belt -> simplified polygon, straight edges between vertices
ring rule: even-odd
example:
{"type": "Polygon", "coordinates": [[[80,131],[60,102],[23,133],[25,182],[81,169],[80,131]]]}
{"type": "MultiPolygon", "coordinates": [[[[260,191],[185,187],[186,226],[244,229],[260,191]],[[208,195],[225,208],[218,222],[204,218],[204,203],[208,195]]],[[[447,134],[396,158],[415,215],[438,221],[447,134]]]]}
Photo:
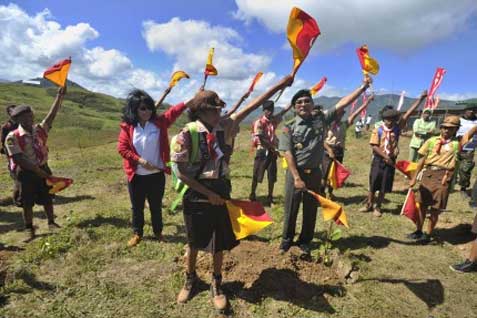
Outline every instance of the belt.
{"type": "Polygon", "coordinates": [[[300,170],[305,174],[309,174],[313,173],[313,172],[318,170],[320,168],[299,168],[299,170],[300,170]]]}

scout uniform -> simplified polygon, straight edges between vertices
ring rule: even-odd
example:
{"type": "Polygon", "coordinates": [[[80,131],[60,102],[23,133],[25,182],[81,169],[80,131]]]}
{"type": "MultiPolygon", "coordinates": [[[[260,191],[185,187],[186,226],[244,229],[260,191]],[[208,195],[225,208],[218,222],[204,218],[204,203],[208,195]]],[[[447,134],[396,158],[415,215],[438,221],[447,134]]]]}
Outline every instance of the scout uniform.
{"type": "MultiPolygon", "coordinates": [[[[369,179],[369,191],[373,193],[377,191],[384,193],[392,192],[393,183],[395,172],[395,167],[386,164],[383,158],[377,154],[373,153],[369,179]]],[[[377,146],[391,158],[395,159],[398,155],[399,151],[398,144],[400,129],[395,123],[393,128],[387,128],[384,124],[378,128],[375,127],[371,135],[369,144],[372,146],[377,146]]]]}
{"type": "MultiPolygon", "coordinates": [[[[409,153],[409,161],[416,162],[418,158],[418,150],[436,129],[436,122],[430,120],[426,122],[423,118],[419,118],[414,121],[413,126],[413,134],[410,143],[409,148],[410,146],[409,153]]],[[[429,110],[423,110],[426,111],[431,111],[429,110]]]]}
{"type": "MultiPolygon", "coordinates": [[[[229,171],[225,153],[225,137],[224,130],[218,126],[211,133],[200,121],[196,121],[197,129],[199,136],[198,155],[196,161],[190,163],[190,158],[192,150],[192,140],[190,132],[185,128],[177,135],[176,144],[172,148],[171,161],[175,163],[188,162],[186,174],[193,178],[225,199],[230,199],[230,187],[227,178],[229,171]]],[[[191,248],[206,250],[214,254],[220,251],[229,250],[238,245],[239,242],[235,239],[226,207],[209,204],[207,197],[189,188],[186,192],[183,199],[184,217],[188,243],[191,248]]]]}
{"type": "MultiPolygon", "coordinates": [[[[41,178],[31,171],[22,169],[16,163],[13,158],[14,155],[22,154],[24,157],[37,165],[46,172],[52,174],[48,166],[48,151],[47,142],[49,127],[43,124],[36,124],[31,133],[25,130],[21,125],[15,130],[9,133],[6,138],[5,145],[9,158],[10,168],[17,176],[19,191],[19,195],[18,199],[24,207],[31,207],[35,204],[44,205],[52,204],[52,195],[49,194],[49,188],[46,183],[45,179],[41,178]]],[[[19,108],[24,106],[17,106],[14,111],[23,111],[19,108]]]]}
{"type": "MultiPolygon", "coordinates": [[[[322,173],[321,166],[323,158],[324,148],[324,143],[326,128],[335,118],[336,110],[325,113],[317,113],[308,118],[304,118],[297,116],[284,127],[284,133],[280,138],[279,151],[289,151],[294,157],[299,174],[307,188],[315,192],[320,192],[322,173]]],[[[282,237],[282,249],[287,250],[292,243],[295,234],[296,220],[300,204],[303,200],[303,216],[302,229],[297,243],[307,245],[312,241],[315,227],[317,210],[318,205],[316,201],[311,195],[296,190],[294,186],[294,178],[288,168],[286,175],[285,188],[285,206],[284,227],[282,237]]]]}
{"type": "Polygon", "coordinates": [[[427,140],[417,153],[425,158],[424,168],[422,173],[422,177],[418,192],[417,201],[423,206],[431,207],[433,212],[440,212],[446,208],[449,192],[449,188],[456,162],[459,149],[459,141],[455,140],[444,140],[439,136],[435,136],[427,140]]]}

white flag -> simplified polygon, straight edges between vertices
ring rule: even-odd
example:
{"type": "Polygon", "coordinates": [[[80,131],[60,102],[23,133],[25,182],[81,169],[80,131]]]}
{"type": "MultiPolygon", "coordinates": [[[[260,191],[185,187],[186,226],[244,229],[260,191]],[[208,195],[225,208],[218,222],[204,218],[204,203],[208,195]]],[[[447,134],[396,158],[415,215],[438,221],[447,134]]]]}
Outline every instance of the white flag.
{"type": "Polygon", "coordinates": [[[403,90],[401,93],[399,101],[397,106],[397,110],[400,111],[400,110],[403,105],[404,101],[404,97],[406,92],[403,90]]]}

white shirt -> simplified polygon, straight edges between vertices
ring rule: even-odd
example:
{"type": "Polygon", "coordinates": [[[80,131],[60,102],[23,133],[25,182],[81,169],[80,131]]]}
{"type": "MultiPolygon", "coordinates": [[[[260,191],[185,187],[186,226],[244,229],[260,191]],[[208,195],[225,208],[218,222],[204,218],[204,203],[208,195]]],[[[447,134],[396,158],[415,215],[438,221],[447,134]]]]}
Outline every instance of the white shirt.
{"type": "Polygon", "coordinates": [[[473,120],[468,120],[462,117],[460,119],[460,127],[458,130],[456,135],[459,137],[463,136],[464,134],[474,126],[477,124],[477,120],[471,121],[473,120]]]}
{"type": "MultiPolygon", "coordinates": [[[[133,138],[133,144],[139,156],[143,158],[153,165],[161,169],[164,169],[164,165],[161,159],[160,152],[160,142],[159,144],[160,131],[157,126],[152,123],[148,121],[145,125],[143,129],[139,123],[138,123],[134,129],[133,138]]],[[[141,165],[138,165],[135,173],[139,175],[147,175],[159,172],[161,171],[157,169],[153,170],[148,170],[141,165]]]]}
{"type": "Polygon", "coordinates": [[[366,119],[366,124],[369,125],[370,125],[372,120],[372,116],[368,116],[366,119]]]}

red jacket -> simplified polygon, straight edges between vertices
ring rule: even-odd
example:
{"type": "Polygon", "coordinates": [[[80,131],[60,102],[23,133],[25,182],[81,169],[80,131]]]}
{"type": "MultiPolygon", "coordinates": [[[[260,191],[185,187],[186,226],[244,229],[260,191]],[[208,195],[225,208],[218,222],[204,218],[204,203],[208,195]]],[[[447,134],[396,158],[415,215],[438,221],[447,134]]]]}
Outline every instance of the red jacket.
{"type": "MultiPolygon", "coordinates": [[[[119,135],[117,149],[119,153],[123,158],[123,167],[129,182],[133,179],[140,157],[137,152],[133,144],[133,138],[134,126],[123,122],[119,125],[121,129],[119,135]]],[[[171,107],[163,113],[155,118],[151,119],[151,120],[158,128],[160,132],[159,141],[161,155],[161,159],[165,166],[165,172],[170,174],[170,168],[166,166],[170,160],[170,150],[168,134],[168,129],[181,114],[185,110],[186,106],[183,102],[178,105],[171,107]]]]}

